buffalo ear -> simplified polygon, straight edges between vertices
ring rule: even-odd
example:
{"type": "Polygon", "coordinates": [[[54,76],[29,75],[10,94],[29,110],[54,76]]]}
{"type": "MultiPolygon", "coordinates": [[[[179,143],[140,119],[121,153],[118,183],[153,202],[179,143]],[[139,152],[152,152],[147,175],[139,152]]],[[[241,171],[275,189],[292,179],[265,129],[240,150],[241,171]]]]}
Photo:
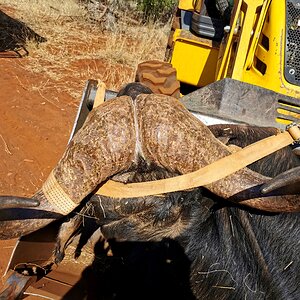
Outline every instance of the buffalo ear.
{"type": "Polygon", "coordinates": [[[9,196],[0,196],[0,209],[14,208],[29,207],[35,207],[39,206],[40,202],[38,200],[34,199],[21,197],[9,196]]]}
{"type": "MultiPolygon", "coordinates": [[[[287,191],[290,191],[290,188],[294,185],[300,182],[300,166],[286,171],[280,174],[272,179],[266,183],[261,187],[261,193],[266,194],[276,190],[280,188],[287,188],[287,191]]],[[[293,191],[295,190],[294,188],[293,191]]]]}

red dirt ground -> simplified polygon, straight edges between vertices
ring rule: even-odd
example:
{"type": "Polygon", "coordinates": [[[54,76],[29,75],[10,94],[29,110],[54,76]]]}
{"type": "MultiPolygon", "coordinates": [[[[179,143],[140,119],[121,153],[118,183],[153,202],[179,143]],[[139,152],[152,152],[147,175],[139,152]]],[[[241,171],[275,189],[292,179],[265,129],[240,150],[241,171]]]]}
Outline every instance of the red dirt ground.
{"type": "MultiPolygon", "coordinates": [[[[25,63],[27,58],[18,59],[8,58],[0,58],[1,71],[0,82],[0,157],[1,164],[0,173],[0,195],[7,195],[30,196],[37,191],[51,170],[60,158],[66,147],[73,124],[77,110],[76,103],[81,99],[73,99],[69,94],[59,92],[55,89],[47,89],[46,93],[42,93],[38,90],[28,89],[33,84],[38,85],[45,80],[44,76],[30,73],[20,66],[20,62],[25,63]]],[[[2,276],[8,261],[11,252],[15,243],[15,239],[10,241],[0,242],[0,277],[2,276]]]]}
{"type": "MultiPolygon", "coordinates": [[[[104,78],[108,87],[115,86],[119,87],[123,84],[122,80],[131,76],[132,68],[118,64],[113,65],[103,59],[79,59],[72,62],[66,69],[62,68],[58,69],[58,73],[63,73],[62,79],[52,77],[46,72],[35,73],[29,68],[36,58],[34,52],[27,57],[19,58],[10,58],[8,53],[0,53],[0,160],[1,164],[0,173],[0,195],[12,195],[30,197],[38,190],[65,150],[73,125],[82,93],[85,85],[87,74],[86,70],[95,75],[93,79],[104,78]],[[116,73],[110,72],[113,67],[116,73]]],[[[16,240],[0,241],[0,279],[4,273],[16,240]]],[[[78,41],[67,41],[63,44],[66,57],[73,57],[77,52],[82,53],[87,45],[78,41]]],[[[51,40],[46,46],[50,54],[55,54],[57,45],[51,40]]],[[[101,48],[100,38],[93,42],[92,37],[87,47],[101,48]]],[[[14,9],[1,6],[1,10],[14,16],[14,9]]],[[[50,63],[42,60],[41,65],[50,63]]],[[[0,289],[2,280],[0,280],[0,289]]]]}

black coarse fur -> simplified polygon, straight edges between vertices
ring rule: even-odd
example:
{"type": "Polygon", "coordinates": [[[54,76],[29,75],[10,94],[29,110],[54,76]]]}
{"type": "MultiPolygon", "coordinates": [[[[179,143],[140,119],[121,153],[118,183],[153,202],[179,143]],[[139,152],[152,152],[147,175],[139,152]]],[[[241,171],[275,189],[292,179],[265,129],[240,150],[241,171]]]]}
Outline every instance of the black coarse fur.
{"type": "Polygon", "coordinates": [[[9,51],[14,51],[18,53],[18,49],[19,50],[23,48],[28,54],[28,52],[25,47],[27,40],[31,40],[37,43],[47,42],[47,39],[39,35],[24,23],[9,16],[0,10],[0,52],[9,51]]]}
{"type": "Polygon", "coordinates": [[[134,101],[138,95],[143,94],[151,94],[153,93],[151,89],[143,84],[138,82],[133,82],[135,83],[130,83],[121,88],[117,95],[117,97],[124,95],[130,96],[134,101]]]}
{"type": "Polygon", "coordinates": [[[183,245],[187,255],[192,260],[190,280],[193,292],[199,299],[298,299],[300,295],[300,286],[296,283],[300,281],[299,266],[299,258],[296,253],[300,250],[299,242],[300,232],[298,225],[300,220],[300,213],[290,214],[280,214],[274,215],[256,212],[237,207],[226,207],[213,210],[208,214],[199,210],[195,212],[195,218],[190,231],[180,239],[189,241],[183,245]]]}
{"type": "MultiPolygon", "coordinates": [[[[133,299],[154,299],[284,299],[299,299],[300,293],[299,253],[300,245],[299,213],[290,213],[274,214],[257,211],[229,203],[200,188],[189,192],[178,192],[162,196],[127,199],[114,199],[107,197],[93,196],[89,204],[93,205],[94,214],[104,238],[109,241],[113,256],[107,256],[103,250],[103,241],[98,242],[95,248],[96,257],[92,266],[87,268],[80,282],[73,288],[65,299],[70,299],[78,288],[90,299],[125,299],[129,297],[133,299]]],[[[134,181],[155,180],[157,172],[159,178],[171,175],[159,169],[136,173],[134,181]]],[[[75,218],[82,217],[82,213],[75,218]]],[[[83,225],[82,230],[86,230],[83,225]]]]}
{"type": "MultiPolygon", "coordinates": [[[[184,196],[180,193],[169,197],[160,203],[152,203],[152,208],[118,220],[112,220],[107,224],[102,226],[103,235],[114,241],[115,249],[117,241],[135,242],[164,241],[172,236],[171,240],[176,242],[172,245],[182,249],[186,256],[190,270],[189,277],[190,288],[195,299],[298,299],[300,295],[298,283],[300,279],[299,268],[299,243],[300,231],[298,227],[299,221],[299,214],[287,214],[269,215],[228,206],[223,202],[224,207],[220,208],[220,200],[212,201],[211,196],[196,194],[191,197],[184,196]]],[[[156,281],[140,266],[139,280],[145,292],[154,296],[150,288],[156,281]]],[[[168,266],[162,263],[156,266],[156,273],[165,273],[168,266]]],[[[182,291],[176,286],[177,293],[182,296],[177,299],[189,299],[187,290],[182,291]]],[[[147,265],[147,262],[138,260],[143,253],[135,253],[136,259],[141,264],[147,265]]],[[[176,266],[180,263],[175,258],[170,259],[176,266]]],[[[172,270],[179,274],[184,271],[179,268],[172,270]]],[[[127,268],[137,268],[134,264],[127,268]]],[[[96,206],[101,215],[100,207],[96,206]]],[[[165,289],[162,294],[167,294],[165,289]]],[[[158,295],[158,290],[154,289],[158,295]]]]}

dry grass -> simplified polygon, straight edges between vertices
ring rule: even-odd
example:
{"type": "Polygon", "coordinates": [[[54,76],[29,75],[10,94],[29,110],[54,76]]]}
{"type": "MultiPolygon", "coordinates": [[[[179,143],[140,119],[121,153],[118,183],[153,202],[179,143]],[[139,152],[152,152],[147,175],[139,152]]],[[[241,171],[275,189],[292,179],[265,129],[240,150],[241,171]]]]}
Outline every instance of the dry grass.
{"type": "Polygon", "coordinates": [[[99,23],[93,24],[88,20],[86,9],[75,0],[40,0],[30,1],[30,6],[26,0],[0,0],[0,4],[15,8],[14,16],[23,21],[38,33],[47,38],[47,42],[37,47],[33,44],[28,44],[29,57],[20,61],[21,66],[29,71],[46,75],[50,80],[44,82],[42,86],[33,86],[32,89],[38,89],[42,91],[48,88],[53,88],[53,84],[60,91],[66,91],[78,100],[82,91],[78,86],[84,86],[84,82],[91,77],[103,80],[109,89],[116,90],[123,84],[134,80],[136,67],[139,62],[151,59],[163,60],[168,33],[168,26],[163,27],[153,24],[146,27],[141,25],[128,26],[121,23],[115,24],[112,31],[105,31],[100,27],[99,23]]]}

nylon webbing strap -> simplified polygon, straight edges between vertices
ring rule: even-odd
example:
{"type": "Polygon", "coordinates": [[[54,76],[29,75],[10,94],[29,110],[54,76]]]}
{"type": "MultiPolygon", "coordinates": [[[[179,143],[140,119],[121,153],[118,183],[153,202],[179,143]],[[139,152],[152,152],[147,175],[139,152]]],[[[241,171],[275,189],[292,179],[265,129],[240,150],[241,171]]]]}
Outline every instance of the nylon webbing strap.
{"type": "Polygon", "coordinates": [[[42,191],[47,199],[53,206],[57,208],[57,212],[62,213],[60,214],[66,215],[69,213],[79,205],[75,204],[62,188],[57,181],[52,171],[46,181],[43,185],[42,187],[42,191]]]}
{"type": "Polygon", "coordinates": [[[239,170],[260,159],[282,148],[291,144],[296,140],[300,140],[300,129],[295,123],[293,126],[289,126],[286,132],[273,136],[264,139],[248,146],[239,151],[218,160],[213,163],[193,172],[187,174],[165,179],[140,183],[125,184],[113,181],[107,181],[95,194],[117,198],[122,198],[141,197],[185,190],[207,185],[212,183],[238,171],[239,170]]]}

